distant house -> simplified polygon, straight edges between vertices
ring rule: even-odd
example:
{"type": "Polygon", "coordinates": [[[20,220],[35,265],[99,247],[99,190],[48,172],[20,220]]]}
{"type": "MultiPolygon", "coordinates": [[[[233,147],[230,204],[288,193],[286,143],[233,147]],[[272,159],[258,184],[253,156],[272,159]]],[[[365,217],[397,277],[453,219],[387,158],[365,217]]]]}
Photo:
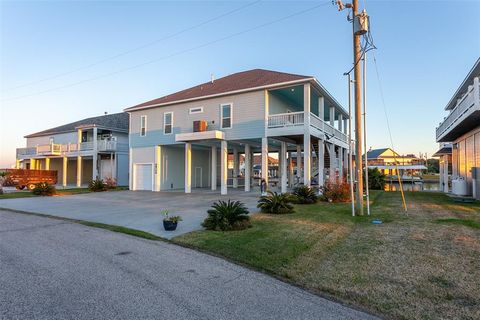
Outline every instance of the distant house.
{"type": "Polygon", "coordinates": [[[118,113],[88,118],[25,136],[26,140],[26,147],[17,149],[16,156],[16,168],[57,170],[58,184],[64,186],[84,186],[97,177],[102,179],[111,178],[116,179],[118,185],[128,185],[128,132],[129,120],[128,113],[118,113]]]}
{"type": "Polygon", "coordinates": [[[451,192],[458,195],[465,195],[474,197],[480,200],[480,57],[474,65],[447,104],[445,108],[449,113],[439,125],[436,129],[436,141],[440,143],[440,149],[436,154],[440,159],[440,165],[441,187],[445,192],[449,192],[448,177],[449,167],[451,162],[452,182],[452,188],[451,192]]]}
{"type": "Polygon", "coordinates": [[[390,148],[383,148],[370,150],[367,153],[368,166],[371,168],[377,168],[384,173],[392,175],[396,174],[396,169],[408,170],[412,173],[417,173],[418,171],[427,169],[425,165],[425,160],[418,157],[412,154],[402,155],[399,154],[390,148]]]}
{"type": "Polygon", "coordinates": [[[159,191],[173,189],[182,189],[189,194],[193,188],[210,188],[215,191],[219,185],[222,194],[226,194],[230,179],[232,188],[239,188],[238,177],[240,173],[240,160],[232,160],[244,155],[244,189],[248,192],[253,182],[254,154],[259,154],[261,178],[269,182],[269,153],[278,153],[280,183],[282,192],[292,183],[292,152],[297,152],[302,170],[297,170],[297,180],[309,186],[317,174],[321,184],[324,180],[323,170],[328,156],[329,164],[330,177],[344,176],[348,148],[347,129],[347,112],[314,77],[257,69],[233,74],[214,80],[125,109],[130,115],[130,189],[135,190],[148,190],[159,191]],[[313,154],[320,154],[320,161],[314,162],[313,154]],[[229,171],[228,155],[233,155],[230,164],[233,168],[229,171]]]}

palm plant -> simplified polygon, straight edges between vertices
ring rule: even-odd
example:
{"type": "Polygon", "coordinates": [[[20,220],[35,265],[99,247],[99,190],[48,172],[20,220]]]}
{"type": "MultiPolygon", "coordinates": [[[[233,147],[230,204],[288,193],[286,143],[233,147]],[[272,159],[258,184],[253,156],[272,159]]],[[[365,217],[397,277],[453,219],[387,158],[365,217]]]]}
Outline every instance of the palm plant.
{"type": "Polygon", "coordinates": [[[207,210],[208,216],[201,225],[209,230],[220,230],[224,231],[244,229],[250,227],[250,217],[248,216],[249,212],[243,203],[239,201],[231,201],[230,198],[227,202],[220,200],[212,205],[212,209],[207,210]]]}
{"type": "Polygon", "coordinates": [[[277,214],[292,213],[294,210],[292,203],[292,196],[287,193],[279,193],[270,191],[266,191],[269,193],[267,195],[260,197],[259,202],[258,200],[257,208],[260,208],[262,213],[270,213],[277,214]]]}
{"type": "Polygon", "coordinates": [[[304,186],[299,186],[294,189],[292,193],[295,197],[295,202],[299,204],[312,204],[317,202],[318,196],[315,189],[308,186],[302,185],[304,186]]]}

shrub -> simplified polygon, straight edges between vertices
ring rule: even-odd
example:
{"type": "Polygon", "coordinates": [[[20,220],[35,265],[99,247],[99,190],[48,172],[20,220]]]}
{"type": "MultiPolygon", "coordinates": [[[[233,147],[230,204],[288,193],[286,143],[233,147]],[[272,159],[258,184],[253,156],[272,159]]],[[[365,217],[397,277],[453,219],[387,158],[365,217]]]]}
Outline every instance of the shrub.
{"type": "Polygon", "coordinates": [[[258,202],[257,207],[261,209],[261,212],[266,213],[280,214],[289,213],[293,213],[294,209],[292,204],[293,198],[290,194],[286,193],[279,193],[270,191],[266,191],[269,193],[267,195],[260,197],[258,202]]]}
{"type": "Polygon", "coordinates": [[[108,190],[115,189],[117,187],[117,183],[116,179],[109,177],[107,177],[104,182],[106,189],[110,189],[108,190]]]}
{"type": "Polygon", "coordinates": [[[169,215],[169,211],[166,209],[165,209],[160,212],[164,215],[164,217],[163,221],[174,222],[172,223],[177,223],[184,220],[179,215],[175,216],[171,216],[169,215]]]}
{"type": "Polygon", "coordinates": [[[54,185],[51,185],[45,182],[40,182],[42,183],[37,183],[31,192],[36,195],[45,196],[51,196],[55,194],[56,194],[56,189],[54,185]]]}
{"type": "Polygon", "coordinates": [[[292,195],[293,193],[295,203],[302,204],[312,204],[317,202],[318,196],[316,191],[314,188],[307,186],[298,186],[293,190],[292,195]]]}
{"type": "Polygon", "coordinates": [[[321,192],[322,194],[321,199],[325,201],[334,202],[345,202],[350,201],[350,186],[347,182],[335,183],[327,182],[324,186],[320,187],[321,192]]]}
{"type": "Polygon", "coordinates": [[[90,182],[88,187],[90,191],[96,192],[100,192],[105,191],[107,190],[106,186],[103,180],[98,178],[94,180],[93,180],[90,182]]]}
{"type": "Polygon", "coordinates": [[[241,201],[231,201],[230,198],[227,202],[220,200],[212,205],[212,208],[208,210],[208,216],[201,225],[208,230],[222,231],[239,230],[245,229],[251,226],[250,222],[249,211],[241,201]]]}
{"type": "Polygon", "coordinates": [[[374,190],[384,190],[386,181],[385,180],[385,174],[383,174],[378,168],[374,168],[372,169],[368,169],[368,173],[369,189],[374,190]]]}

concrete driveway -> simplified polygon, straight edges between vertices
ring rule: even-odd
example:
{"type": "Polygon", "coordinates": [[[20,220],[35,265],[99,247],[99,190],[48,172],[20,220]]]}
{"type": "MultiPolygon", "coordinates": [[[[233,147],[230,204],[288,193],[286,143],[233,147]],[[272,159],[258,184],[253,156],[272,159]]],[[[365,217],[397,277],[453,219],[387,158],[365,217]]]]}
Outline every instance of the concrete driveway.
{"type": "Polygon", "coordinates": [[[263,274],[250,270],[215,257],[160,241],[151,241],[59,220],[0,211],[0,319],[209,319],[213,320],[260,319],[376,319],[370,315],[322,298],[263,274]]]}
{"type": "Polygon", "coordinates": [[[119,191],[82,194],[66,196],[7,199],[0,200],[0,208],[17,210],[68,218],[102,223],[127,227],[144,231],[169,239],[175,236],[196,230],[202,229],[201,223],[207,215],[207,211],[216,200],[240,200],[249,208],[250,212],[257,212],[256,205],[259,195],[255,193],[248,193],[238,190],[229,190],[229,195],[221,196],[218,191],[214,192],[206,190],[194,190],[192,194],[185,194],[181,192],[119,191]],[[171,215],[179,215],[184,219],[179,224],[177,230],[172,232],[164,231],[161,212],[162,209],[168,209],[171,215]]]}

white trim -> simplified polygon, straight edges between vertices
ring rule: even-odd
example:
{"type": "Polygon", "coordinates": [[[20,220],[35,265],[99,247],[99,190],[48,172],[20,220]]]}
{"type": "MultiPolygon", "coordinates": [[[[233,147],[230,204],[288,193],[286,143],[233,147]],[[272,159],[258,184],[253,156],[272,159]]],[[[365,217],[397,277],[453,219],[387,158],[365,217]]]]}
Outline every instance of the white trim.
{"type": "Polygon", "coordinates": [[[233,102],[228,102],[230,103],[221,103],[220,106],[220,123],[221,129],[231,129],[233,126],[233,102]],[[230,115],[229,120],[230,118],[230,126],[228,127],[224,127],[223,124],[223,118],[224,120],[223,113],[223,107],[226,106],[230,106],[230,115]]]}
{"type": "Polygon", "coordinates": [[[202,113],[204,112],[203,107],[191,107],[193,108],[189,108],[189,112],[190,116],[192,114],[197,114],[202,113]]]}
{"type": "Polygon", "coordinates": [[[140,135],[141,137],[145,137],[147,134],[147,115],[141,115],[140,120],[140,135]],[[144,129],[143,135],[142,133],[142,129],[144,129]],[[144,121],[144,125],[142,128],[143,123],[144,121]]]}
{"type": "Polygon", "coordinates": [[[173,111],[168,111],[170,112],[164,112],[163,123],[163,131],[164,135],[169,135],[173,134],[173,128],[174,116],[173,111]],[[171,125],[171,130],[168,134],[166,131],[166,115],[169,114],[171,115],[171,120],[170,127],[171,125]]]}
{"type": "Polygon", "coordinates": [[[198,100],[206,99],[228,95],[253,91],[278,87],[279,86],[286,86],[291,84],[295,84],[304,82],[308,82],[313,80],[315,81],[317,80],[313,77],[312,77],[291,81],[279,83],[263,86],[249,88],[231,91],[215,94],[197,97],[186,99],[178,100],[165,103],[156,104],[143,106],[139,107],[132,107],[124,109],[125,112],[137,111],[140,110],[150,108],[163,106],[198,100]]]}
{"type": "Polygon", "coordinates": [[[154,191],[154,164],[152,163],[133,163],[132,168],[133,166],[133,182],[132,180],[133,187],[133,191],[137,191],[136,179],[137,173],[137,165],[150,165],[151,167],[152,176],[151,179],[151,190],[149,191],[154,191]]]}

